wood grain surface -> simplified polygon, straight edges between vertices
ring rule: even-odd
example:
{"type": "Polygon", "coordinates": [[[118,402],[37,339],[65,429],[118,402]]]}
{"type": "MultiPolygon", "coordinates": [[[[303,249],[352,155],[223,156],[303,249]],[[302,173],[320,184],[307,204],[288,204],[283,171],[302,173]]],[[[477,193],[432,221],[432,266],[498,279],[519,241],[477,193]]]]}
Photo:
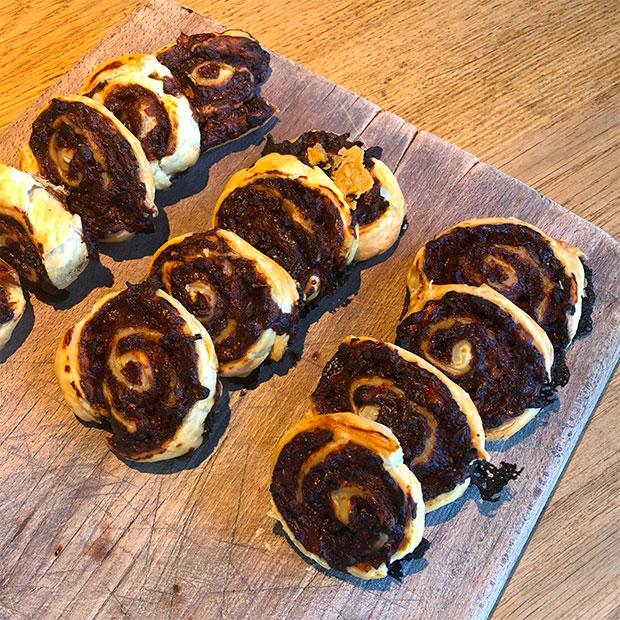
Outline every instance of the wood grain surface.
{"type": "MultiPolygon", "coordinates": [[[[326,611],[326,617],[390,616],[428,617],[434,599],[448,596],[443,585],[467,571],[466,546],[490,550],[489,559],[469,569],[477,581],[501,560],[496,555],[515,518],[518,506],[535,489],[518,485],[516,496],[500,507],[493,519],[483,519],[470,496],[458,515],[429,529],[435,543],[426,570],[408,577],[405,586],[360,590],[359,585],[305,570],[307,566],[278,535],[273,535],[263,504],[245,496],[265,490],[264,458],[278,433],[260,426],[260,415],[247,401],[278,396],[278,422],[286,425],[301,413],[297,393],[287,395],[287,386],[309,391],[346,325],[348,330],[386,338],[392,334],[407,257],[429,232],[459,218],[455,211],[433,221],[420,215],[390,260],[376,265],[361,274],[361,291],[352,304],[312,325],[305,342],[304,361],[286,375],[276,377],[242,397],[239,391],[231,398],[232,424],[216,455],[193,469],[189,467],[206,458],[208,447],[186,464],[187,469],[162,468],[162,476],[131,469],[107,454],[96,431],[78,426],[61,402],[51,374],[51,356],[59,333],[101,292],[95,291],[77,307],[61,312],[35,301],[33,334],[1,370],[0,511],[6,511],[8,527],[1,532],[0,615],[102,617],[170,613],[171,617],[209,617],[210,612],[243,615],[254,605],[256,617],[326,611]],[[457,565],[432,563],[445,538],[461,533],[457,565]],[[280,591],[260,592],[265,575],[278,576],[280,591]],[[226,481],[217,505],[213,504],[212,488],[226,481]],[[383,299],[392,295],[398,302],[383,313],[383,299]],[[228,582],[234,566],[238,578],[228,582]]],[[[618,236],[618,13],[610,3],[545,2],[465,3],[451,8],[396,0],[369,5],[335,0],[327,17],[323,2],[192,2],[214,18],[252,31],[267,45],[475,152],[618,236]]],[[[618,417],[620,382],[614,378],[495,615],[497,617],[615,618],[618,612],[618,417]]],[[[285,89],[274,73],[267,90],[284,111],[275,130],[282,138],[315,123],[341,130],[343,109],[348,110],[347,129],[358,132],[373,118],[363,137],[393,146],[387,157],[394,166],[404,153],[399,174],[417,181],[407,194],[419,214],[424,214],[425,200],[435,208],[439,188],[428,181],[441,178],[461,214],[487,212],[495,195],[499,213],[510,209],[517,200],[521,215],[540,202],[537,195],[421,132],[404,152],[414,133],[396,119],[357,99],[353,106],[343,105],[349,100],[340,89],[305,86],[322,109],[304,109],[305,117],[295,116],[295,84],[285,89]],[[427,174],[416,177],[415,156],[443,148],[445,169],[426,164],[427,174]],[[469,212],[463,210],[474,201],[479,205],[469,212]]],[[[132,1],[0,3],[0,122],[6,126],[94,43],[137,4],[132,1]]],[[[556,423],[569,404],[578,408],[601,386],[573,382],[563,393],[560,414],[510,448],[510,455],[557,444],[556,423]]],[[[536,221],[597,253],[595,234],[549,207],[536,221]]],[[[201,195],[201,205],[217,194],[230,169],[255,157],[255,152],[231,154],[209,170],[209,189],[201,195]]],[[[146,259],[131,258],[127,249],[104,258],[118,279],[136,272],[146,259]]],[[[172,233],[201,226],[196,220],[184,219],[191,200],[166,208],[172,233]]],[[[138,41],[164,42],[174,24],[160,26],[156,34],[145,24],[136,35],[116,42],[135,47],[138,41]]],[[[186,192],[200,190],[209,169],[208,160],[182,179],[186,192]]],[[[14,144],[20,131],[2,139],[2,159],[14,161],[14,144]]],[[[578,441],[581,422],[569,417],[567,447],[578,441]]],[[[90,269],[90,281],[110,286],[111,278],[103,269],[90,269]]],[[[502,583],[495,583],[477,611],[486,614],[502,583]]],[[[444,607],[461,618],[467,611],[456,597],[444,607]]],[[[157,234],[143,241],[133,254],[158,244],[157,234]]],[[[618,276],[618,262],[604,266],[606,277],[618,276]]],[[[598,310],[604,322],[613,318],[604,301],[598,310]]],[[[570,355],[578,360],[588,340],[579,344],[570,355]]],[[[72,290],[72,303],[87,291],[72,290]]],[[[553,485],[553,479],[542,482],[541,491],[553,485]]],[[[539,497],[529,521],[542,506],[539,497]]],[[[177,196],[159,196],[170,204],[177,196]]],[[[598,350],[614,347],[609,339],[598,350]]]]}

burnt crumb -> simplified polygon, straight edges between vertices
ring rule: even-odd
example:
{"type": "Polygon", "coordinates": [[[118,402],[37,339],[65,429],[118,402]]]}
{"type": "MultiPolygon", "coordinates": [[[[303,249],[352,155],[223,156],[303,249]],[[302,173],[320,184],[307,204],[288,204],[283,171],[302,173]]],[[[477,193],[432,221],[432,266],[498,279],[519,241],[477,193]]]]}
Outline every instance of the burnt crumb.
{"type": "Polygon", "coordinates": [[[163,349],[169,352],[175,351],[182,343],[187,341],[194,342],[202,339],[202,335],[198,334],[187,335],[176,332],[169,332],[161,337],[160,343],[163,349]]]}
{"type": "Polygon", "coordinates": [[[239,391],[239,397],[243,397],[246,396],[247,392],[246,388],[239,391]]]}
{"type": "Polygon", "coordinates": [[[566,386],[570,378],[570,371],[567,364],[566,359],[565,351],[556,349],[554,357],[554,362],[552,370],[552,376],[551,385],[554,387],[561,387],[566,386]]]}
{"type": "Polygon", "coordinates": [[[497,502],[500,498],[500,493],[507,485],[511,480],[516,480],[524,469],[517,469],[517,465],[501,461],[499,468],[486,460],[480,459],[474,462],[471,477],[471,483],[479,490],[480,496],[484,501],[497,502]]]}
{"type": "Polygon", "coordinates": [[[589,267],[582,260],[586,281],[586,286],[582,303],[582,312],[577,330],[575,335],[575,339],[584,337],[590,334],[593,328],[592,314],[596,298],[596,296],[593,285],[592,269],[589,267]]]}
{"type": "Polygon", "coordinates": [[[311,359],[314,361],[318,361],[320,358],[320,353],[319,351],[315,351],[311,356],[311,359]]]}
{"type": "Polygon", "coordinates": [[[54,555],[57,556],[59,556],[63,549],[63,546],[60,544],[59,544],[54,551],[54,555]]]}
{"type": "Polygon", "coordinates": [[[388,569],[388,575],[401,583],[404,577],[403,563],[409,561],[422,559],[431,546],[429,541],[425,538],[422,539],[418,546],[410,553],[404,556],[404,557],[389,564],[388,569]]]}
{"type": "Polygon", "coordinates": [[[541,387],[539,398],[535,404],[537,406],[541,408],[541,409],[558,401],[558,396],[556,386],[553,382],[545,385],[541,387]]]}

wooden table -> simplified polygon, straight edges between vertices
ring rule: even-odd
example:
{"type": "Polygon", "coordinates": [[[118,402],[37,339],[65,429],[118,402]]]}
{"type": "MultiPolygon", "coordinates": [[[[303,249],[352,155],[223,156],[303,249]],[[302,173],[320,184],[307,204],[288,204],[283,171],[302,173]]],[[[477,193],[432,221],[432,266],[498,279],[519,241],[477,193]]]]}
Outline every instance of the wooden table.
{"type": "MultiPolygon", "coordinates": [[[[340,0],[312,3],[290,0],[232,2],[225,0],[187,0],[187,4],[219,21],[254,33],[263,43],[388,109],[476,154],[602,227],[616,237],[620,237],[620,168],[618,160],[620,92],[620,50],[617,33],[620,26],[620,4],[589,1],[542,0],[534,4],[510,0],[499,3],[471,0],[455,3],[401,0],[383,0],[375,3],[340,0]]],[[[493,617],[498,618],[618,618],[620,577],[618,569],[620,469],[617,446],[620,373],[616,373],[573,459],[539,525],[493,617]]],[[[0,130],[7,125],[96,41],[137,6],[141,0],[31,0],[24,2],[0,0],[0,130]]]]}

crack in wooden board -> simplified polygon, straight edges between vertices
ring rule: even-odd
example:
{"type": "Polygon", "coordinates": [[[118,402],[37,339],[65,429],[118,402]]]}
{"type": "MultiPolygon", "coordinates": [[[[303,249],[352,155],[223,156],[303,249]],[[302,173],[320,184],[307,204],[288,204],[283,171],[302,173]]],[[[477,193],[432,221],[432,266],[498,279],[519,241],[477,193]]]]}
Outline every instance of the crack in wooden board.
{"type": "MultiPolygon", "coordinates": [[[[274,376],[245,393],[230,393],[230,419],[217,450],[206,446],[186,460],[151,466],[130,465],[109,454],[101,433],[75,422],[53,378],[53,354],[61,333],[84,313],[112,282],[101,270],[92,270],[71,288],[69,299],[56,309],[33,298],[34,317],[17,337],[26,340],[0,367],[0,426],[0,598],[0,618],[57,617],[219,617],[328,618],[380,616],[403,618],[485,617],[489,613],[570,456],[616,364],[620,348],[620,285],[615,276],[620,258],[619,244],[596,227],[467,153],[274,53],[272,74],[263,91],[281,110],[272,131],[278,140],[314,127],[349,133],[384,147],[384,159],[395,168],[409,205],[409,229],[389,256],[354,271],[350,291],[360,288],[349,304],[307,326],[300,363],[292,368],[265,369],[261,376],[274,376]],[[493,456],[526,464],[526,473],[512,485],[510,498],[496,506],[481,506],[472,491],[456,504],[429,516],[426,535],[433,542],[425,563],[415,563],[401,585],[391,580],[370,584],[314,568],[298,556],[269,517],[270,452],[281,433],[305,412],[310,394],[324,365],[347,333],[391,339],[403,304],[405,277],[411,257],[428,236],[467,216],[516,215],[582,247],[590,255],[599,294],[592,337],[577,342],[568,356],[574,378],[560,393],[562,405],[504,444],[491,446],[493,456]]],[[[215,22],[165,0],[149,3],[117,27],[68,72],[2,135],[0,159],[13,164],[38,107],[54,94],[77,92],[85,76],[101,61],[128,51],[153,51],[179,34],[215,28],[215,22]]],[[[165,210],[162,231],[172,234],[208,227],[212,204],[232,172],[258,158],[263,131],[234,146],[202,156],[200,163],[178,180],[175,190],[156,197],[165,210]]],[[[113,272],[116,287],[144,272],[150,254],[163,239],[161,233],[138,238],[132,248],[104,253],[101,262],[113,272]]]]}

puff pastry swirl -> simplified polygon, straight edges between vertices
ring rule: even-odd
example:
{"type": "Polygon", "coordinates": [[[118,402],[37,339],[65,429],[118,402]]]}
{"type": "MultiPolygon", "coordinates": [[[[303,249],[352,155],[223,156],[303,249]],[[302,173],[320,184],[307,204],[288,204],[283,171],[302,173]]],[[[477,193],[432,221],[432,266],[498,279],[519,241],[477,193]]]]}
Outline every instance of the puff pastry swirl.
{"type": "Polygon", "coordinates": [[[180,456],[201,445],[206,421],[215,401],[217,361],[211,338],[201,324],[176,300],[148,281],[103,297],[95,304],[90,314],[67,331],[57,351],[55,369],[62,390],[73,411],[81,420],[108,424],[112,433],[108,441],[111,449],[117,454],[132,460],[157,461],[180,456]]]}
{"type": "Polygon", "coordinates": [[[376,146],[367,149],[362,141],[349,141],[349,134],[341,135],[324,131],[313,130],[304,133],[294,140],[275,143],[269,134],[262,155],[274,152],[294,155],[307,165],[318,166],[328,174],[341,191],[349,203],[352,211],[353,222],[359,224],[359,244],[355,257],[356,261],[367,260],[388,250],[396,241],[401,231],[406,213],[406,207],[402,191],[393,173],[381,159],[382,149],[376,146]]]}
{"type": "Polygon", "coordinates": [[[555,392],[550,383],[554,354],[553,346],[543,329],[528,315],[505,297],[486,285],[475,287],[464,285],[431,285],[419,291],[417,296],[411,300],[409,311],[398,327],[396,344],[423,357],[469,393],[477,408],[488,440],[504,439],[514,434],[534,417],[540,409],[553,399],[555,392]]]}
{"type": "MultiPolygon", "coordinates": [[[[585,255],[577,248],[548,236],[541,230],[526,222],[513,218],[486,218],[463,221],[440,233],[419,250],[412,264],[408,278],[408,286],[411,297],[431,281],[437,284],[455,283],[476,286],[487,284],[505,296],[531,316],[544,329],[554,346],[560,350],[566,349],[574,338],[580,324],[587,282],[584,267],[585,255]]],[[[584,314],[584,322],[590,318],[584,314]]]]}
{"type": "Polygon", "coordinates": [[[469,486],[471,465],[477,459],[488,459],[482,422],[469,395],[440,371],[423,359],[397,346],[368,338],[350,337],[346,338],[324,369],[319,383],[312,396],[313,410],[317,415],[340,411],[349,411],[387,426],[398,438],[404,453],[404,461],[420,482],[427,513],[459,498],[469,486]]]}
{"type": "Polygon", "coordinates": [[[129,239],[137,232],[152,232],[157,209],[154,203],[154,180],[148,161],[138,140],[110,111],[92,99],[80,96],[53,98],[33,122],[29,144],[22,149],[21,166],[25,171],[36,173],[67,189],[69,209],[82,217],[84,228],[98,240],[113,242],[129,239]]]}
{"type": "Polygon", "coordinates": [[[352,260],[357,248],[357,230],[352,223],[350,209],[340,191],[320,168],[307,166],[294,156],[273,153],[260,158],[251,168],[240,170],[231,177],[216,204],[213,219],[214,227],[225,228],[233,231],[286,269],[298,284],[307,302],[335,287],[338,276],[352,260]]]}
{"type": "Polygon", "coordinates": [[[385,426],[350,413],[338,413],[318,416],[308,416],[288,431],[279,442],[274,453],[274,466],[270,488],[275,513],[290,539],[302,553],[324,567],[344,571],[363,579],[385,578],[390,563],[403,557],[415,549],[421,541],[424,524],[424,505],[419,483],[411,471],[404,465],[402,451],[395,436],[385,426]]]}
{"type": "Polygon", "coordinates": [[[0,351],[6,345],[25,310],[26,303],[20,283],[19,277],[16,271],[7,263],[0,258],[0,351]]]}
{"type": "Polygon", "coordinates": [[[266,80],[269,70],[270,56],[253,37],[242,31],[229,30],[221,33],[204,33],[189,35],[181,34],[175,43],[170,44],[157,52],[158,60],[169,68],[180,84],[182,90],[189,100],[198,118],[202,137],[202,149],[206,150],[235,139],[263,125],[274,114],[274,107],[267,103],[259,94],[260,85],[266,80]]]}
{"type": "Polygon", "coordinates": [[[69,212],[65,203],[66,197],[62,189],[22,171],[0,164],[0,256],[15,268],[24,279],[51,293],[69,286],[85,268],[92,252],[85,237],[80,216],[69,212]]]}
{"type": "Polygon", "coordinates": [[[150,163],[156,190],[170,187],[172,178],[196,163],[200,154],[200,131],[187,98],[183,95],[177,82],[168,68],[161,64],[153,54],[130,54],[108,61],[91,74],[81,91],[107,108],[137,137],[150,163]]]}
{"type": "Polygon", "coordinates": [[[208,232],[189,234],[172,239],[159,249],[152,259],[149,275],[157,277],[161,281],[163,289],[176,298],[202,323],[213,339],[219,363],[219,373],[224,376],[245,377],[269,356],[276,361],[280,360],[287,346],[289,337],[296,326],[298,294],[295,282],[283,268],[232,232],[214,228],[208,232]]]}

